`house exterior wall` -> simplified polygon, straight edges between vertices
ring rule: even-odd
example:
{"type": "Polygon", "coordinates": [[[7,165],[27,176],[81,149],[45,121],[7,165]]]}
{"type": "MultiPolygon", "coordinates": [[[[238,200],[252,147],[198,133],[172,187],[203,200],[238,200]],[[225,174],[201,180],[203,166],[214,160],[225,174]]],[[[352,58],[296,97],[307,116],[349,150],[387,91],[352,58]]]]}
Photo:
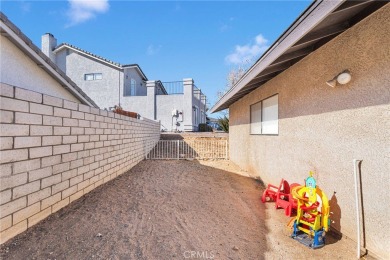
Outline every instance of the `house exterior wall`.
{"type": "MultiPolygon", "coordinates": [[[[61,51],[54,55],[54,62],[62,71],[66,73],[67,69],[66,59],[69,52],[69,51],[64,50],[66,51],[61,51]]],[[[42,50],[44,47],[45,46],[42,46],[42,50]]]]}
{"type": "Polygon", "coordinates": [[[64,70],[65,73],[101,108],[108,108],[119,104],[119,100],[120,96],[123,97],[123,72],[119,69],[91,59],[75,51],[68,49],[60,50],[56,55],[56,61],[59,67],[64,70]],[[84,75],[89,73],[102,73],[102,79],[100,80],[85,81],[84,75]]]}
{"type": "MultiPolygon", "coordinates": [[[[131,79],[135,79],[136,81],[136,95],[139,96],[146,96],[147,94],[147,92],[146,85],[141,76],[137,71],[135,68],[125,68],[124,71],[124,83],[122,91],[123,94],[125,92],[125,87],[129,87],[130,89],[131,79]]],[[[125,99],[126,97],[122,94],[122,95],[125,99]]],[[[126,109],[125,107],[122,108],[126,109]]]]}
{"type": "Polygon", "coordinates": [[[366,248],[372,253],[389,260],[390,235],[387,231],[390,209],[387,205],[390,200],[389,188],[390,106],[390,50],[388,46],[390,39],[390,29],[389,25],[390,5],[382,8],[265,84],[233,104],[230,108],[230,158],[241,167],[253,173],[254,177],[261,177],[265,182],[277,184],[281,178],[300,183],[307,177],[310,170],[314,171],[319,186],[323,189],[330,199],[332,227],[356,241],[355,201],[354,194],[353,159],[361,159],[361,184],[364,212],[366,248]],[[250,105],[275,94],[279,94],[279,134],[275,136],[265,135],[250,135],[250,105]],[[345,69],[350,69],[353,78],[349,84],[332,88],[324,83],[345,69]]]}
{"type": "Polygon", "coordinates": [[[147,112],[146,108],[147,100],[147,96],[131,96],[127,97],[123,97],[123,99],[121,99],[121,106],[124,110],[138,113],[139,114],[143,117],[151,118],[150,117],[150,116],[147,112]]]}
{"type": "Polygon", "coordinates": [[[80,103],[81,102],[46,72],[35,63],[10,41],[1,34],[0,55],[0,68],[1,66],[0,82],[15,86],[40,92],[46,94],[80,103]]]}
{"type": "MultiPolygon", "coordinates": [[[[185,106],[184,101],[184,94],[176,94],[174,95],[157,95],[156,97],[157,115],[158,120],[160,120],[162,129],[168,131],[176,131],[174,130],[184,131],[183,119],[188,116],[193,116],[191,115],[186,115],[183,111],[185,106]],[[180,114],[177,121],[181,126],[172,125],[172,118],[175,125],[177,119],[172,117],[172,111],[176,108],[179,112],[183,112],[182,116],[180,114]]],[[[187,104],[188,106],[191,104],[187,104]]]]}
{"type": "MultiPolygon", "coordinates": [[[[125,110],[135,112],[146,118],[157,119],[161,121],[167,131],[177,130],[182,131],[198,131],[198,123],[205,122],[205,104],[201,101],[199,90],[194,95],[194,83],[192,79],[183,79],[183,83],[184,95],[171,95],[164,98],[159,96],[167,96],[163,94],[158,81],[150,81],[144,82],[142,77],[136,68],[128,67],[122,69],[102,63],[69,48],[65,48],[55,53],[55,63],[102,109],[119,105],[125,110]],[[183,112],[184,116],[180,116],[178,120],[181,126],[172,128],[172,110],[175,108],[183,112]],[[132,78],[136,80],[136,96],[125,96],[125,87],[130,86],[132,78]],[[85,74],[89,73],[102,73],[102,80],[97,80],[85,81],[85,74]],[[195,122],[195,118],[193,110],[194,106],[198,107],[198,122],[195,122]],[[156,95],[160,97],[160,101],[157,105],[157,99],[156,95]],[[165,100],[170,103],[161,102],[165,100]]],[[[49,43],[44,39],[52,37],[52,41],[56,40],[48,33],[42,40],[42,44],[49,43]]],[[[48,49],[47,46],[42,46],[42,49],[48,49]]]]}
{"type": "Polygon", "coordinates": [[[69,101],[14,87],[0,83],[0,199],[0,244],[29,228],[88,192],[126,172],[142,160],[158,141],[160,137],[160,126],[158,122],[146,119],[141,120],[132,118],[69,101]]]}
{"type": "MultiPolygon", "coordinates": [[[[161,121],[161,129],[167,131],[197,131],[197,126],[195,123],[195,119],[193,111],[193,105],[198,107],[198,113],[199,123],[202,119],[201,111],[205,111],[205,103],[199,99],[199,94],[194,94],[193,79],[184,79],[184,94],[161,95],[158,91],[159,85],[157,81],[146,81],[147,95],[145,96],[129,96],[124,98],[121,102],[122,107],[127,110],[139,113],[142,116],[149,118],[153,118],[161,121]],[[172,117],[172,111],[175,109],[182,113],[177,119],[172,117]],[[176,127],[175,122],[178,122],[180,125],[176,127]]],[[[204,115],[204,122],[205,120],[205,113],[204,115]]]]}
{"type": "Polygon", "coordinates": [[[201,99],[201,94],[200,90],[195,90],[195,91],[192,98],[192,104],[198,108],[197,111],[197,115],[198,121],[197,123],[194,114],[192,120],[194,127],[194,128],[197,132],[200,123],[205,123],[205,108],[206,108],[204,103],[201,99]],[[203,110],[204,114],[202,116],[202,112],[203,110]]]}

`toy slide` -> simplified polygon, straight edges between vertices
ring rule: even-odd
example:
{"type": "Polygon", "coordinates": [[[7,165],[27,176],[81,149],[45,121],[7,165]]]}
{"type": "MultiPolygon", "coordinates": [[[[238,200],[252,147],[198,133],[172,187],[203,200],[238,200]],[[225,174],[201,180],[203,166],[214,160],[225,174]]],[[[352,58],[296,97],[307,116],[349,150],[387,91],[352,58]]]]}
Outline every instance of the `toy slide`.
{"type": "Polygon", "coordinates": [[[300,242],[313,249],[321,247],[325,245],[325,234],[328,232],[330,224],[329,215],[330,209],[328,199],[324,192],[316,185],[316,181],[312,176],[312,172],[310,172],[310,176],[306,179],[305,186],[298,186],[292,189],[292,196],[298,201],[297,210],[297,215],[293,223],[293,232],[291,237],[300,242]]]}

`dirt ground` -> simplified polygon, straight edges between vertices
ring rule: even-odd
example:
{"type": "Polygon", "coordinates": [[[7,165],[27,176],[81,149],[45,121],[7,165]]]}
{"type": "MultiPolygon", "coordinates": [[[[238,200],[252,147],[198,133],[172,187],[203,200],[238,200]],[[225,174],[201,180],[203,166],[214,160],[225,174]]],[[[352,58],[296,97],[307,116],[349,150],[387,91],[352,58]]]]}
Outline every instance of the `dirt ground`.
{"type": "Polygon", "coordinates": [[[289,237],[290,233],[285,226],[289,219],[285,217],[282,210],[275,210],[273,204],[261,204],[260,199],[263,189],[261,182],[244,176],[245,173],[227,161],[143,161],[128,172],[98,188],[54,214],[45,220],[1,246],[1,259],[228,259],[353,259],[355,255],[355,245],[351,240],[344,238],[339,240],[327,235],[328,245],[321,249],[313,250],[305,247],[289,237]]]}

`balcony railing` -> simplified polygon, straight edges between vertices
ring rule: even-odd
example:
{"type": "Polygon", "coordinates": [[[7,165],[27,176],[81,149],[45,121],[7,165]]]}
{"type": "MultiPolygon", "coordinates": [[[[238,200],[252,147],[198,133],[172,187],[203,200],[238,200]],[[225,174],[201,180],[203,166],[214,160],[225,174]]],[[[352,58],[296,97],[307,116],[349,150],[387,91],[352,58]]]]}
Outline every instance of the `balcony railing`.
{"type": "Polygon", "coordinates": [[[183,94],[184,92],[183,85],[183,81],[173,81],[171,82],[161,82],[165,89],[168,95],[179,94],[183,94]]]}

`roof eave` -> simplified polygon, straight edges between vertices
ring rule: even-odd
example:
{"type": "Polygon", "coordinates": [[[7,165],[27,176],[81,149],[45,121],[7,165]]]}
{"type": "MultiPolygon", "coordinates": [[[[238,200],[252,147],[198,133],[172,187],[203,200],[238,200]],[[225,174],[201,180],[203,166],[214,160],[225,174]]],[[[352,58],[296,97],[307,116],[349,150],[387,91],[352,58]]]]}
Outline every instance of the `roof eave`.
{"type": "Polygon", "coordinates": [[[317,1],[307,8],[303,13],[278,39],[241,78],[210,110],[211,114],[229,108],[224,104],[242,89],[254,78],[262,71],[268,67],[273,62],[282,55],[282,54],[296,43],[331,13],[342,4],[346,0],[340,0],[336,1],[317,1]]]}
{"type": "Polygon", "coordinates": [[[138,71],[138,72],[141,76],[142,78],[143,76],[143,80],[147,81],[148,79],[147,77],[142,70],[138,64],[130,64],[126,65],[122,65],[123,68],[128,68],[135,67],[138,71]]]}
{"type": "Polygon", "coordinates": [[[90,58],[101,62],[107,65],[118,69],[122,69],[122,67],[118,64],[113,63],[98,57],[87,52],[69,45],[65,43],[63,43],[54,49],[53,52],[56,53],[60,52],[62,50],[67,48],[79,53],[80,53],[90,58]]]}
{"type": "Polygon", "coordinates": [[[62,43],[54,49],[53,53],[57,53],[61,51],[66,48],[82,54],[90,58],[98,61],[103,63],[108,66],[113,67],[120,70],[127,67],[135,67],[142,78],[143,76],[143,80],[147,81],[148,79],[138,64],[134,64],[126,65],[115,64],[114,62],[110,62],[97,56],[82,50],[78,48],[76,48],[68,44],[64,43],[62,43]]]}

